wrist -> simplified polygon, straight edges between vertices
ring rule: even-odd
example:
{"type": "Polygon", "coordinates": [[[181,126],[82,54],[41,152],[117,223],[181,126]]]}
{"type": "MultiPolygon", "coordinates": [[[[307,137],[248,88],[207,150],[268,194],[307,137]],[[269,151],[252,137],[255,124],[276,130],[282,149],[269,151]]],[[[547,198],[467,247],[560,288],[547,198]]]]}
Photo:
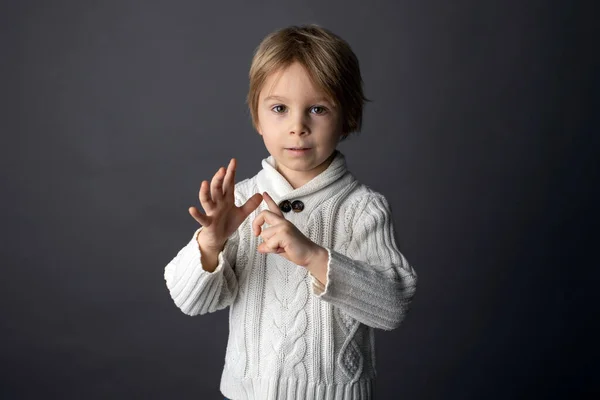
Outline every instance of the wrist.
{"type": "Polygon", "coordinates": [[[305,266],[310,273],[322,283],[325,284],[327,283],[327,271],[329,259],[329,255],[327,250],[323,247],[317,245],[314,252],[309,261],[309,263],[305,266]]]}
{"type": "Polygon", "coordinates": [[[224,248],[226,240],[221,243],[216,244],[207,239],[206,235],[202,229],[197,236],[196,240],[201,252],[209,254],[218,255],[224,248]]]}
{"type": "Polygon", "coordinates": [[[199,252],[200,250],[202,268],[206,271],[210,272],[214,272],[218,265],[218,259],[219,253],[224,249],[224,244],[221,246],[212,246],[206,243],[206,239],[202,234],[201,230],[196,239],[198,246],[199,252]]]}

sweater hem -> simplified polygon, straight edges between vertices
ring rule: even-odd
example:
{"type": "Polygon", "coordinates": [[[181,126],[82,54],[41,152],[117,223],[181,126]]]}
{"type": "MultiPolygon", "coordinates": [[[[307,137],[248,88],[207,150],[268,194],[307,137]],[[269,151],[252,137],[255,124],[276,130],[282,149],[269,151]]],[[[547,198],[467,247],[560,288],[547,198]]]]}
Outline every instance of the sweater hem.
{"type": "Polygon", "coordinates": [[[372,392],[374,379],[364,379],[353,382],[334,384],[319,383],[304,381],[292,378],[274,377],[260,377],[240,379],[235,377],[225,369],[221,378],[220,389],[223,395],[232,400],[243,400],[247,399],[264,400],[293,400],[297,399],[316,400],[368,400],[373,398],[372,392]]]}

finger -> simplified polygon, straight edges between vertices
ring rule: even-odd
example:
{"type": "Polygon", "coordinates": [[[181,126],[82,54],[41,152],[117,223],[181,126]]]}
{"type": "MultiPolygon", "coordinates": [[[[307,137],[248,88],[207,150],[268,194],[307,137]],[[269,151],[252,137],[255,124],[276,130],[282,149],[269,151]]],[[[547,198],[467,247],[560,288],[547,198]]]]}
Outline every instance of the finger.
{"type": "Polygon", "coordinates": [[[208,181],[202,181],[200,190],[199,195],[199,199],[201,204],[205,211],[209,212],[213,209],[215,205],[210,196],[209,186],[208,181]]]}
{"type": "Polygon", "coordinates": [[[270,211],[282,217],[283,217],[283,213],[282,212],[277,204],[267,192],[263,192],[263,199],[264,197],[266,203],[268,206],[270,211]]]}
{"type": "Polygon", "coordinates": [[[225,169],[222,167],[220,167],[213,177],[210,187],[211,191],[211,195],[213,202],[217,203],[223,199],[223,190],[222,186],[225,173],[225,169]]]}
{"type": "Polygon", "coordinates": [[[267,241],[263,242],[266,247],[271,251],[275,252],[279,247],[280,249],[279,242],[275,236],[267,241]]]}
{"type": "Polygon", "coordinates": [[[264,242],[262,243],[260,243],[257,247],[257,251],[260,253],[269,253],[270,251],[270,250],[264,242]]]}
{"type": "Polygon", "coordinates": [[[252,230],[256,236],[260,235],[262,227],[262,225],[266,222],[264,214],[263,214],[265,211],[260,212],[257,217],[253,220],[252,225],[252,230]]]}
{"type": "Polygon", "coordinates": [[[266,246],[264,243],[261,243],[257,248],[258,252],[263,253],[273,253],[277,254],[284,253],[285,251],[285,249],[280,247],[278,247],[274,250],[271,249],[267,247],[266,246]]]}
{"type": "Polygon", "coordinates": [[[237,161],[233,158],[232,158],[227,168],[223,184],[223,190],[224,196],[229,196],[227,195],[233,194],[235,186],[235,174],[237,161]]]}
{"type": "Polygon", "coordinates": [[[266,223],[271,226],[281,221],[281,217],[268,210],[262,210],[254,220],[252,224],[252,229],[256,236],[257,236],[261,233],[261,229],[262,225],[266,223]]]}
{"type": "Polygon", "coordinates": [[[197,222],[206,227],[210,225],[210,218],[207,216],[198,211],[195,207],[189,207],[188,212],[189,210],[189,213],[197,222]]]}
{"type": "Polygon", "coordinates": [[[273,253],[277,253],[283,251],[283,248],[279,246],[279,241],[275,238],[271,238],[270,240],[264,241],[258,247],[259,250],[261,250],[265,252],[273,253]],[[277,250],[281,249],[281,251],[277,250]]]}
{"type": "Polygon", "coordinates": [[[261,228],[264,223],[264,216],[260,215],[263,213],[260,213],[252,222],[252,232],[253,232],[255,236],[259,236],[261,232],[261,228]]]}
{"type": "Polygon", "coordinates": [[[263,197],[258,193],[257,193],[250,198],[240,207],[238,207],[242,210],[243,220],[244,220],[259,206],[263,199],[263,197]]]}
{"type": "Polygon", "coordinates": [[[260,233],[260,237],[264,240],[262,241],[266,241],[270,239],[275,235],[279,232],[278,231],[277,227],[268,227],[261,230],[263,231],[260,233]]]}

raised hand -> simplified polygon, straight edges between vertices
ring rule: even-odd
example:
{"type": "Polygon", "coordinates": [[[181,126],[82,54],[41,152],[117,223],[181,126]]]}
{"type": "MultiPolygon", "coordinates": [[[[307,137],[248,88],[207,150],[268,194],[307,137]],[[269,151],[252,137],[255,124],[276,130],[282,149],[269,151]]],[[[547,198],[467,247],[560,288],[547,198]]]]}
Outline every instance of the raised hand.
{"type": "Polygon", "coordinates": [[[223,249],[225,243],[229,237],[249,215],[253,211],[262,203],[262,196],[258,193],[249,198],[240,208],[236,206],[234,197],[236,161],[233,157],[226,169],[222,167],[215,173],[209,186],[208,181],[202,181],[199,193],[199,200],[206,214],[202,214],[196,207],[189,207],[189,214],[204,227],[198,236],[198,241],[201,250],[215,255],[223,249]]]}
{"type": "Polygon", "coordinates": [[[301,232],[289,221],[285,219],[279,208],[267,192],[262,195],[269,208],[259,213],[252,223],[252,228],[255,236],[261,236],[263,242],[258,246],[257,250],[262,253],[275,253],[280,255],[297,265],[312,269],[313,265],[319,263],[318,268],[326,271],[323,259],[326,254],[326,250],[309,239],[301,232]],[[260,229],[265,222],[270,227],[260,229]]]}

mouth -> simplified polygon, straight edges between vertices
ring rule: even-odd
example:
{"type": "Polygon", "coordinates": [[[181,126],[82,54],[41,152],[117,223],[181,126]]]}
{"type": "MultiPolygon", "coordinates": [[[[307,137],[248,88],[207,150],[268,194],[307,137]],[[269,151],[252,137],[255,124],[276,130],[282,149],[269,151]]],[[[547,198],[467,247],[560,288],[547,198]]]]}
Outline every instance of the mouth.
{"type": "Polygon", "coordinates": [[[290,148],[287,148],[285,149],[288,153],[289,154],[293,156],[301,156],[307,154],[308,154],[311,149],[312,148],[302,147],[294,147],[290,148]]]}

